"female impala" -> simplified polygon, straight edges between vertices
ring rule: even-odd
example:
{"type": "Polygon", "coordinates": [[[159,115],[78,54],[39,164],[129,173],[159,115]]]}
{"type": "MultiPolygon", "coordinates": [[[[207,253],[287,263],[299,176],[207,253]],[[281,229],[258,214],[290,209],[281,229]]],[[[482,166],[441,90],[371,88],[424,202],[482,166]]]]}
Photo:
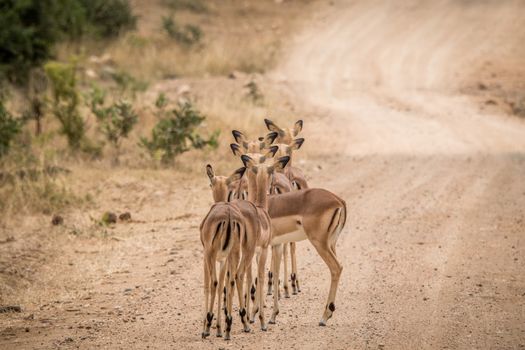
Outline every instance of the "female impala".
{"type": "MultiPolygon", "coordinates": [[[[249,240],[244,239],[245,231],[249,226],[239,209],[230,203],[216,201],[200,225],[200,236],[204,251],[204,279],[205,313],[202,336],[204,338],[210,334],[210,329],[213,318],[213,309],[215,296],[222,291],[224,282],[225,270],[228,269],[228,280],[226,284],[226,293],[227,301],[225,301],[226,329],[225,339],[230,339],[230,334],[232,322],[232,305],[234,278],[237,274],[241,245],[243,256],[250,253],[249,240]],[[216,267],[216,261],[220,261],[220,274],[217,280],[216,267]]],[[[222,336],[221,325],[221,298],[218,296],[217,327],[217,336],[222,336]]],[[[226,182],[230,183],[241,178],[245,169],[241,168],[232,175],[226,182]]],[[[209,164],[206,169],[212,183],[213,170],[209,164]]],[[[242,304],[240,304],[240,311],[242,316],[242,304]]]]}
{"type": "MultiPolygon", "coordinates": [[[[270,216],[273,228],[272,245],[278,247],[281,243],[294,242],[308,239],[329,268],[331,275],[330,289],[324,311],[319,325],[324,326],[335,310],[335,299],[338,286],[343,267],[337,259],[335,247],[339,236],[346,222],[346,203],[336,195],[324,189],[311,188],[303,190],[295,191],[278,195],[268,195],[268,212],[270,216]]],[[[274,295],[274,310],[270,323],[275,322],[275,317],[278,313],[277,295],[274,295]]],[[[239,183],[230,183],[230,191],[238,187],[239,183]]],[[[278,265],[274,264],[274,273],[278,273],[278,265]]],[[[254,189],[248,188],[248,197],[254,189]]],[[[243,178],[247,176],[251,172],[246,172],[243,178]]],[[[274,274],[274,283],[277,282],[274,274]]],[[[240,195],[237,190],[236,195],[240,195]]]]}

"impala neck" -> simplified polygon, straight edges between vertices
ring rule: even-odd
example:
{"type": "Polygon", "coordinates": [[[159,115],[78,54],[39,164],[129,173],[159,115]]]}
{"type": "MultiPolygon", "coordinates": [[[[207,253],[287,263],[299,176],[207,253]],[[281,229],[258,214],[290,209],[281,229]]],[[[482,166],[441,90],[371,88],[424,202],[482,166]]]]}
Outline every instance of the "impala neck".
{"type": "Polygon", "coordinates": [[[248,200],[253,203],[257,206],[268,210],[268,205],[267,182],[265,177],[264,179],[264,174],[256,174],[256,176],[248,176],[248,200]]]}

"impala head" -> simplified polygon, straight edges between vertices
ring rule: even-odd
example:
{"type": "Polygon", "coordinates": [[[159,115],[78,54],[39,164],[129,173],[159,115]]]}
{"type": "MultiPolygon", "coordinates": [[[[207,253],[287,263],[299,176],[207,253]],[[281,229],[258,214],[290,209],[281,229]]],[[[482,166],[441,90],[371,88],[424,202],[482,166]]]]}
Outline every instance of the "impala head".
{"type": "Polygon", "coordinates": [[[240,149],[242,149],[243,154],[257,153],[261,153],[265,149],[269,147],[274,141],[277,138],[278,134],[277,132],[269,132],[266,136],[262,137],[257,140],[253,141],[248,140],[245,135],[241,132],[233,129],[232,134],[240,149]]]}
{"type": "Polygon", "coordinates": [[[206,167],[206,171],[208,176],[210,180],[210,186],[212,190],[212,194],[214,202],[227,201],[229,200],[229,186],[234,183],[238,181],[242,178],[246,168],[244,167],[237,169],[233,174],[228,177],[224,176],[216,176],[211,165],[208,164],[206,167]]]}
{"type": "Polygon", "coordinates": [[[292,140],[291,144],[279,144],[277,145],[279,148],[275,155],[275,157],[279,158],[280,157],[286,156],[290,157],[290,161],[288,162],[288,166],[291,166],[292,162],[292,157],[293,151],[297,150],[301,147],[305,140],[304,138],[299,138],[292,140]]]}
{"type": "Polygon", "coordinates": [[[247,155],[242,155],[241,158],[246,168],[245,176],[248,183],[248,192],[249,200],[259,206],[267,208],[267,197],[271,182],[274,172],[282,170],[285,167],[289,160],[288,156],[274,159],[274,161],[271,165],[267,163],[261,163],[253,159],[247,155]]]}
{"type": "Polygon", "coordinates": [[[303,120],[298,120],[292,128],[281,128],[275,124],[275,123],[268,119],[264,119],[266,125],[269,130],[273,132],[277,132],[278,136],[276,142],[284,144],[291,144],[293,138],[297,136],[301,131],[303,127],[303,120]]]}

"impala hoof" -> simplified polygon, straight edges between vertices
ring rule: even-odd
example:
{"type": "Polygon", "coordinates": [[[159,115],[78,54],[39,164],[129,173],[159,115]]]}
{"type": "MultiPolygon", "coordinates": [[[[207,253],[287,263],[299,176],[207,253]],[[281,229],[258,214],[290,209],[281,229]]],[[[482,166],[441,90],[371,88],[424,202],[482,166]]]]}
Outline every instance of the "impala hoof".
{"type": "Polygon", "coordinates": [[[326,321],[322,320],[319,322],[319,326],[325,327],[326,325],[326,321]]]}
{"type": "Polygon", "coordinates": [[[211,334],[208,332],[202,332],[201,337],[202,335],[202,339],[204,339],[211,334]]]}
{"type": "Polygon", "coordinates": [[[228,341],[232,339],[231,338],[229,334],[225,336],[224,339],[224,340],[228,341]]]}
{"type": "Polygon", "coordinates": [[[265,331],[267,331],[267,327],[268,326],[265,325],[261,326],[261,331],[267,332],[265,331]]]}
{"type": "Polygon", "coordinates": [[[250,327],[246,326],[247,327],[244,327],[243,331],[246,333],[250,333],[251,331],[250,327]]]}
{"type": "Polygon", "coordinates": [[[269,324],[276,324],[276,321],[271,319],[269,320],[269,324]]]}

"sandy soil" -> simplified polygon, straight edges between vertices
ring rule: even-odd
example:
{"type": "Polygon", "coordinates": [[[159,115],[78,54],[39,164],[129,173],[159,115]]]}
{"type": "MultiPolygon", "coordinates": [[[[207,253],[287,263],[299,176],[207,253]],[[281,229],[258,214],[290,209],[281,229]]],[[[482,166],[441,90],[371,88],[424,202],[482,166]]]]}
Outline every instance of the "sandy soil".
{"type": "Polygon", "coordinates": [[[240,321],[234,318],[233,341],[216,338],[200,339],[202,300],[201,247],[198,238],[198,225],[211,201],[204,178],[171,180],[168,174],[156,181],[129,180],[122,172],[104,183],[124,190],[114,201],[134,214],[135,221],[112,228],[108,240],[84,237],[67,239],[58,233],[51,233],[69,244],[58,256],[43,263],[37,237],[49,228],[42,228],[23,238],[0,246],[10,245],[10,250],[35,257],[41,266],[26,265],[41,272],[36,285],[43,289],[37,302],[28,296],[40,292],[30,285],[10,300],[31,300],[20,314],[0,315],[0,348],[199,348],[385,349],[516,349],[525,348],[525,209],[525,122],[496,106],[487,106],[465,90],[478,84],[478,70],[490,61],[496,71],[503,65],[508,72],[523,58],[525,4],[520,1],[352,1],[327,3],[294,40],[280,68],[268,78],[305,113],[305,160],[301,163],[314,186],[330,189],[344,198],[348,205],[348,223],[338,243],[338,254],[344,267],[336,303],[337,309],[327,327],[317,327],[328,289],[329,272],[307,241],[299,244],[299,273],[303,281],[301,294],[282,300],[278,321],[266,334],[256,329],[250,334],[241,334],[240,321]]]}

